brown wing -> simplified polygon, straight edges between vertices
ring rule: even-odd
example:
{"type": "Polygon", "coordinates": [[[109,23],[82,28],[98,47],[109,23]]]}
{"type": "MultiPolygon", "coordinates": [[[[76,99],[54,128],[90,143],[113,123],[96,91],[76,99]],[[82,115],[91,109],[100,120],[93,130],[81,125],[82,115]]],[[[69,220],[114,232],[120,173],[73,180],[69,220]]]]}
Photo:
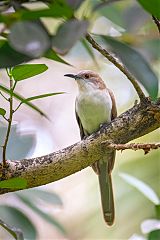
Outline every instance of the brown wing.
{"type": "Polygon", "coordinates": [[[112,120],[117,117],[117,111],[115,99],[113,92],[109,89],[107,89],[111,98],[112,102],[112,106],[111,115],[111,120],[112,120]]]}
{"type": "MultiPolygon", "coordinates": [[[[117,117],[117,111],[115,99],[113,92],[109,89],[107,89],[110,95],[112,102],[111,118],[111,120],[112,120],[117,117]]],[[[114,166],[116,152],[115,150],[111,152],[109,158],[110,158],[109,162],[110,162],[108,171],[111,172],[114,166]]]]}
{"type": "Polygon", "coordinates": [[[79,126],[81,139],[83,139],[85,136],[84,130],[80,119],[76,111],[75,110],[76,119],[79,126]]]}

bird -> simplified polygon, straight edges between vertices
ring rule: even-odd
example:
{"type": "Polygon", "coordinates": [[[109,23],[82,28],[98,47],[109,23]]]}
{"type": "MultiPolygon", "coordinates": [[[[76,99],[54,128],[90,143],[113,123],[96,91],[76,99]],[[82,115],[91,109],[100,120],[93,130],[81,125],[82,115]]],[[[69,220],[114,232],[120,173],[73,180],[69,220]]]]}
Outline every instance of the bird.
{"type": "MultiPolygon", "coordinates": [[[[75,101],[75,113],[77,121],[80,131],[81,138],[82,140],[88,136],[98,131],[103,124],[110,123],[117,115],[117,111],[115,99],[113,92],[108,88],[107,88],[105,83],[102,79],[97,73],[90,70],[83,70],[75,74],[65,74],[66,77],[74,78],[78,86],[78,94],[75,101]]],[[[115,149],[106,154],[103,159],[96,162],[92,164],[92,168],[98,176],[100,188],[101,199],[103,216],[105,221],[108,226],[111,226],[114,222],[115,213],[114,206],[114,198],[113,194],[111,173],[114,166],[115,158],[115,149]]]]}

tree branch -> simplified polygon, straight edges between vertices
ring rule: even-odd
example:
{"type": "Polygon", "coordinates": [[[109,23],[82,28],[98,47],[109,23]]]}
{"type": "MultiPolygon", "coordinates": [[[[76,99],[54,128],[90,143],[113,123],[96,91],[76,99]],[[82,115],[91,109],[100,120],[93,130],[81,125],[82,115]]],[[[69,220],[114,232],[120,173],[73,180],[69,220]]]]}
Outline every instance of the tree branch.
{"type": "Polygon", "coordinates": [[[86,36],[87,41],[92,45],[93,49],[94,48],[99,52],[111,62],[122,72],[123,72],[130,81],[134,87],[137,92],[138,95],[141,101],[144,101],[146,98],[136,79],[123,65],[116,60],[117,59],[113,57],[107,50],[102,48],[91,36],[92,35],[88,34],[86,36]]]}
{"type": "MultiPolygon", "coordinates": [[[[84,140],[66,148],[56,152],[40,157],[29,159],[24,159],[20,161],[7,161],[8,165],[6,172],[5,178],[8,179],[16,177],[20,177],[27,180],[27,188],[30,188],[46,184],[63,178],[81,170],[89,166],[96,161],[100,160],[106,154],[110,151],[108,148],[104,148],[102,142],[107,141],[111,143],[120,144],[124,144],[130,141],[146,134],[160,127],[160,105],[159,101],[155,102],[150,102],[148,99],[148,102],[142,102],[136,105],[112,121],[111,123],[103,125],[98,132],[93,134],[84,140]]],[[[0,189],[0,194],[10,192],[17,191],[17,189],[0,189]]]]}
{"type": "Polygon", "coordinates": [[[108,142],[105,142],[103,143],[107,145],[107,149],[108,148],[114,149],[119,151],[120,150],[122,151],[128,149],[136,151],[136,150],[140,150],[140,149],[144,150],[145,155],[146,154],[149,153],[150,150],[155,150],[159,148],[160,148],[160,143],[138,143],[122,144],[113,144],[115,143],[108,144],[108,142]]]}

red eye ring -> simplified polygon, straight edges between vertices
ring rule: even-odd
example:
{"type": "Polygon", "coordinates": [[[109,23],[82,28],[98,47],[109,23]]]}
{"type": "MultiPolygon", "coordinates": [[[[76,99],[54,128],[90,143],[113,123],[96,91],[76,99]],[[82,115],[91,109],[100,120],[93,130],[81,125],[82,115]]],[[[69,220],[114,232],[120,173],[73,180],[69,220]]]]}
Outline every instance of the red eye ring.
{"type": "Polygon", "coordinates": [[[85,74],[85,78],[88,79],[89,78],[89,74],[85,74]]]}

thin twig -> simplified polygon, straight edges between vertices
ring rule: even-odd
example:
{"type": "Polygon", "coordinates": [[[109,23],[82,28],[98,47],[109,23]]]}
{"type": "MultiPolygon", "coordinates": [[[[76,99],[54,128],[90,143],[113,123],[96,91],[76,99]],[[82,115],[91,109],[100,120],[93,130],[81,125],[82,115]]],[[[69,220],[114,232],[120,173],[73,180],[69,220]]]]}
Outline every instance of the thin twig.
{"type": "Polygon", "coordinates": [[[144,101],[146,98],[136,79],[123,65],[116,60],[117,59],[113,57],[107,50],[102,48],[91,36],[90,34],[87,34],[86,37],[87,40],[93,47],[94,48],[98,51],[111,62],[122,72],[123,72],[130,81],[134,87],[137,92],[138,95],[141,101],[144,101]]]}
{"type": "MultiPolygon", "coordinates": [[[[116,144],[112,143],[108,145],[107,141],[106,143],[107,145],[107,149],[108,147],[111,148],[112,148],[119,151],[120,150],[122,151],[128,149],[136,151],[136,150],[140,150],[140,149],[144,150],[145,154],[147,154],[150,150],[154,150],[160,148],[160,143],[138,143],[122,144],[116,144]]],[[[104,145],[104,142],[103,143],[104,145]]]]}
{"type": "Polygon", "coordinates": [[[7,102],[8,100],[8,98],[4,96],[2,92],[0,90],[0,94],[7,102]]]}
{"type": "Polygon", "coordinates": [[[1,116],[8,122],[9,121],[5,116],[1,116]]]}
{"type": "Polygon", "coordinates": [[[3,147],[3,151],[2,155],[3,159],[3,167],[4,169],[7,165],[6,160],[6,152],[9,139],[9,137],[11,129],[12,120],[13,114],[13,80],[9,70],[7,70],[7,73],[10,78],[10,91],[11,91],[9,100],[10,108],[8,123],[8,126],[6,135],[3,147]]]}
{"type": "Polygon", "coordinates": [[[152,18],[157,26],[159,32],[160,34],[160,20],[156,17],[152,15],[152,18]]]}
{"type": "Polygon", "coordinates": [[[14,113],[17,111],[22,104],[22,102],[20,102],[14,111],[14,113]]]}

